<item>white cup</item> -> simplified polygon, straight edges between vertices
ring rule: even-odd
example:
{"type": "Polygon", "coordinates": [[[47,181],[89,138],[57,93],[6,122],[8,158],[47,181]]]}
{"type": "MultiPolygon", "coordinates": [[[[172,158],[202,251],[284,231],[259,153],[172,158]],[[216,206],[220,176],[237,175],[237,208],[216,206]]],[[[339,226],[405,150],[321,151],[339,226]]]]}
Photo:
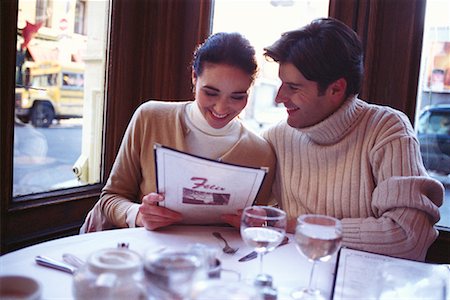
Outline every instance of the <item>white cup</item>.
{"type": "Polygon", "coordinates": [[[20,300],[36,300],[41,299],[41,287],[39,283],[34,279],[29,277],[17,275],[5,275],[0,277],[0,299],[5,300],[13,300],[11,299],[20,300]]]}
{"type": "Polygon", "coordinates": [[[84,265],[74,273],[73,280],[73,295],[75,299],[125,299],[129,300],[146,298],[146,292],[143,279],[142,262],[142,257],[137,253],[126,248],[107,248],[95,252],[90,255],[85,265],[84,265]]]}

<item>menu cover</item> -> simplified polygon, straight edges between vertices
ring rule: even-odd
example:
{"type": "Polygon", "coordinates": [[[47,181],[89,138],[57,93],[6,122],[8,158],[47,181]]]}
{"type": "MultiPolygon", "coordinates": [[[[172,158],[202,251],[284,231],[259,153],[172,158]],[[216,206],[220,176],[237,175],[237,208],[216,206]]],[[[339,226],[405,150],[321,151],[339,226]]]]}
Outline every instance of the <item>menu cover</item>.
{"type": "Polygon", "coordinates": [[[258,168],[247,167],[213,160],[193,155],[157,144],[154,147],[157,181],[157,192],[165,195],[165,199],[158,205],[180,212],[184,218],[182,223],[189,224],[216,224],[221,222],[220,215],[229,213],[233,214],[237,211],[253,204],[268,170],[264,167],[258,168]]]}
{"type": "Polygon", "coordinates": [[[339,252],[338,259],[336,264],[335,279],[334,287],[332,292],[333,300],[352,299],[422,299],[426,298],[431,299],[449,299],[448,289],[450,284],[450,265],[426,263],[361,251],[343,247],[339,252]]]}

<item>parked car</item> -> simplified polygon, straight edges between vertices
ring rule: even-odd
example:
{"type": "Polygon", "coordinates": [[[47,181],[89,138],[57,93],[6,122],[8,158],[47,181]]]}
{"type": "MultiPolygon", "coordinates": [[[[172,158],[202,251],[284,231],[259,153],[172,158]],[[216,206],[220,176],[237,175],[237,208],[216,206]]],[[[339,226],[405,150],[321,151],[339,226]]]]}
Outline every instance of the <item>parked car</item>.
{"type": "Polygon", "coordinates": [[[419,117],[417,129],[417,135],[419,140],[422,157],[425,167],[429,170],[444,174],[450,174],[450,105],[436,105],[424,108],[419,117]]]}

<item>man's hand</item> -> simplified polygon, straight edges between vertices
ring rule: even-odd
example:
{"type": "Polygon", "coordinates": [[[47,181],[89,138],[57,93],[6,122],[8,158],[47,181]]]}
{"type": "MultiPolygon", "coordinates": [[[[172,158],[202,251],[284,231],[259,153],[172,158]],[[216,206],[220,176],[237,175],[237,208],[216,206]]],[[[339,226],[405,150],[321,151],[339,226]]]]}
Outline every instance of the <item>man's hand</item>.
{"type": "Polygon", "coordinates": [[[229,224],[234,227],[239,229],[240,227],[241,218],[243,210],[238,210],[236,214],[224,214],[221,216],[221,220],[229,224]]]}

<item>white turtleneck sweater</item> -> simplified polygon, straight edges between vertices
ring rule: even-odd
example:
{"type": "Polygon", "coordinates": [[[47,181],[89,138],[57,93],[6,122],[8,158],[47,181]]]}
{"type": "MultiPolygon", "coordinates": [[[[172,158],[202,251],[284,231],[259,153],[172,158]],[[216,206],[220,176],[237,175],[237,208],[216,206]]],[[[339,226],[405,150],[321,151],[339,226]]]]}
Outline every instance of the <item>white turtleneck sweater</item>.
{"type": "Polygon", "coordinates": [[[241,128],[241,123],[234,119],[225,126],[223,128],[217,129],[210,126],[201,112],[196,101],[186,105],[186,111],[185,118],[186,126],[190,129],[186,137],[186,145],[189,153],[195,153],[196,155],[212,159],[217,159],[229,150],[239,139],[241,128]]]}
{"type": "Polygon", "coordinates": [[[280,205],[292,219],[302,214],[313,213],[329,215],[341,219],[343,227],[343,245],[357,249],[418,260],[424,260],[427,250],[438,234],[433,226],[439,219],[438,206],[442,205],[444,190],[442,184],[428,176],[422,162],[419,145],[410,122],[404,114],[389,107],[371,105],[356,98],[349,99],[332,115],[316,125],[302,129],[292,128],[284,121],[267,130],[263,135],[273,145],[277,158],[277,169],[273,192],[280,205]]]}

